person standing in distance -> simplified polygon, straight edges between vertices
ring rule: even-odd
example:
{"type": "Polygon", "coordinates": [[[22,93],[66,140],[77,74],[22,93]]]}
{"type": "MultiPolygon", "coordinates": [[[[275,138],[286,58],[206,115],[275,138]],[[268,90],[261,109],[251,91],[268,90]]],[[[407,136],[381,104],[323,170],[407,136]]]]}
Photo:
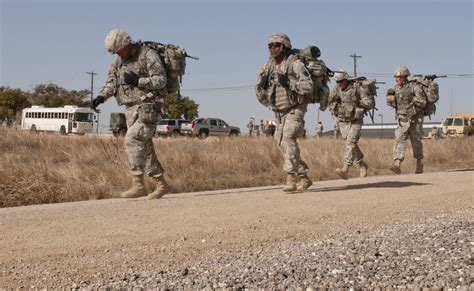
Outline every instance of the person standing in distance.
{"type": "Polygon", "coordinates": [[[164,178],[164,171],[157,157],[152,140],[155,133],[157,123],[161,118],[161,114],[167,92],[166,88],[167,80],[164,66],[158,53],[139,42],[132,42],[130,35],[125,31],[115,28],[106,35],[105,46],[109,53],[118,55],[110,68],[107,81],[96,98],[92,102],[92,108],[96,111],[98,106],[114,95],[118,103],[126,107],[127,132],[125,136],[124,145],[130,164],[130,172],[132,176],[132,187],[119,195],[123,198],[134,198],[147,195],[144,184],[144,177],[145,173],[155,181],[156,185],[154,191],[148,194],[148,199],[158,199],[168,192],[169,188],[164,178]]]}
{"type": "Polygon", "coordinates": [[[307,110],[307,103],[305,99],[305,95],[313,91],[313,83],[310,74],[302,62],[295,56],[291,54],[291,43],[289,37],[285,34],[279,33],[271,36],[267,42],[270,55],[269,61],[264,65],[261,66],[256,87],[256,94],[259,101],[263,106],[270,107],[275,112],[276,120],[276,131],[274,136],[279,146],[284,159],[283,166],[283,170],[286,174],[286,184],[283,188],[283,191],[288,192],[296,191],[303,192],[312,185],[312,181],[308,178],[307,174],[309,170],[307,164],[300,158],[300,151],[297,139],[302,133],[304,129],[304,117],[307,110]]]}
{"type": "Polygon", "coordinates": [[[409,69],[405,66],[398,66],[395,70],[394,76],[396,80],[396,85],[394,89],[388,89],[386,98],[387,105],[395,108],[398,126],[395,132],[395,141],[393,151],[393,163],[389,169],[397,174],[401,174],[401,164],[405,157],[405,153],[408,139],[410,139],[413,150],[413,155],[416,160],[416,165],[415,174],[423,173],[423,149],[422,140],[423,134],[422,130],[423,120],[423,110],[427,103],[427,97],[420,84],[407,80],[410,75],[409,69]]]}

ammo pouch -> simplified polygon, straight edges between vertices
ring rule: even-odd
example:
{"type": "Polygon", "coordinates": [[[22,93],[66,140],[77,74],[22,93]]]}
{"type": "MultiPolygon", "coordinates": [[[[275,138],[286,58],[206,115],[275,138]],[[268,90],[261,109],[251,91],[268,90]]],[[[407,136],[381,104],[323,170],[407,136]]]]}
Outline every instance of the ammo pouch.
{"type": "Polygon", "coordinates": [[[347,105],[347,104],[340,107],[339,108],[339,117],[342,118],[347,119],[351,119],[353,116],[354,111],[354,107],[351,105],[347,105]]]}
{"type": "Polygon", "coordinates": [[[140,104],[137,110],[138,114],[138,120],[146,124],[152,124],[158,122],[160,118],[160,108],[158,104],[154,103],[144,103],[140,104]]]}
{"type": "Polygon", "coordinates": [[[361,108],[356,108],[355,111],[354,115],[354,119],[362,119],[364,117],[365,109],[361,108]]]}

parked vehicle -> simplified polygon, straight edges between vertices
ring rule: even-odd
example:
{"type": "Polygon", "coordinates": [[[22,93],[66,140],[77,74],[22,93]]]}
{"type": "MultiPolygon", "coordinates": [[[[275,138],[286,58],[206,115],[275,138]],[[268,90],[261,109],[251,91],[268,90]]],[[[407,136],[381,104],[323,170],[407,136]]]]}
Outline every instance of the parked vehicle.
{"type": "Polygon", "coordinates": [[[125,113],[111,113],[110,116],[110,120],[109,125],[113,135],[117,137],[120,136],[125,136],[125,135],[127,131],[127,127],[125,113]]]}
{"type": "Polygon", "coordinates": [[[204,139],[210,136],[228,136],[232,137],[236,136],[240,134],[240,128],[233,126],[229,126],[226,122],[221,119],[215,118],[199,118],[194,120],[190,123],[183,123],[181,126],[181,132],[183,135],[194,136],[204,139]]]}
{"type": "Polygon", "coordinates": [[[469,136],[474,134],[474,113],[459,113],[449,117],[444,121],[443,128],[443,133],[447,136],[453,137],[462,136],[469,136]]]}
{"type": "Polygon", "coordinates": [[[23,109],[22,113],[21,130],[29,130],[33,132],[40,131],[45,131],[58,132],[64,135],[72,133],[75,134],[80,134],[91,133],[93,130],[93,125],[96,117],[93,110],[89,108],[83,108],[73,105],[66,105],[68,106],[53,108],[46,108],[43,106],[33,106],[30,108],[23,109]]]}
{"type": "Polygon", "coordinates": [[[189,123],[189,121],[188,120],[180,119],[162,119],[158,124],[156,130],[156,135],[160,136],[177,137],[181,136],[181,125],[184,123],[189,123]]]}

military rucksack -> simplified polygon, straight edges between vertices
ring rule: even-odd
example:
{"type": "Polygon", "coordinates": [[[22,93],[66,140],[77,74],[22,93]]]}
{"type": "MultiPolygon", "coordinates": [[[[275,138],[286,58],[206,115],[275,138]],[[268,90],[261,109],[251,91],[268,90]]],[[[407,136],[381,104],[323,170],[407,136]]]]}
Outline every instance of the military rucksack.
{"type": "Polygon", "coordinates": [[[374,109],[375,107],[375,96],[377,96],[377,92],[376,91],[377,87],[376,86],[375,80],[370,80],[365,77],[360,76],[362,77],[357,77],[350,79],[355,81],[359,87],[361,91],[361,95],[365,96],[371,99],[373,106],[369,109],[374,109]]]}
{"type": "Polygon", "coordinates": [[[439,99],[439,87],[436,81],[433,80],[438,76],[431,76],[415,75],[408,80],[411,82],[415,82],[421,86],[423,90],[427,97],[427,102],[425,107],[423,110],[424,116],[430,116],[436,113],[436,103],[439,99]]]}
{"type": "Polygon", "coordinates": [[[197,60],[199,58],[193,57],[188,55],[185,49],[181,48],[178,46],[171,44],[164,44],[156,42],[148,41],[142,42],[142,44],[158,52],[161,58],[165,68],[167,77],[167,83],[166,87],[169,94],[175,93],[179,93],[180,85],[182,82],[182,77],[185,73],[186,63],[186,56],[197,60]]]}
{"type": "Polygon", "coordinates": [[[318,103],[320,104],[319,108],[323,111],[327,108],[329,94],[330,90],[328,86],[329,77],[328,73],[329,71],[326,65],[323,60],[319,59],[321,54],[320,49],[316,46],[311,46],[311,45],[303,49],[292,49],[291,54],[296,56],[305,66],[310,74],[313,82],[313,92],[305,96],[307,103],[318,103]]]}

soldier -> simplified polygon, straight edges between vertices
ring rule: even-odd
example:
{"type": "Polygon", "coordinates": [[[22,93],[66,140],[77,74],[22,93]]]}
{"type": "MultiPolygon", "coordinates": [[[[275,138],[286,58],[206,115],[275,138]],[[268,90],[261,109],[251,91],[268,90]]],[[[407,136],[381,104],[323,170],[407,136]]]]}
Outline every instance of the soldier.
{"type": "Polygon", "coordinates": [[[322,137],[323,131],[323,126],[321,121],[319,121],[316,127],[316,135],[318,138],[322,137]]]}
{"type": "Polygon", "coordinates": [[[148,194],[148,199],[159,199],[168,191],[168,186],[163,176],[164,171],[156,155],[152,140],[157,124],[160,119],[165,95],[167,79],[164,66],[157,52],[145,46],[140,42],[132,42],[128,33],[122,30],[114,29],[108,33],[105,39],[105,46],[108,52],[119,55],[110,68],[107,81],[96,98],[92,102],[92,107],[95,111],[98,106],[112,96],[116,98],[119,105],[126,105],[126,119],[128,130],[125,136],[124,145],[130,164],[132,179],[132,187],[119,195],[123,198],[133,198],[147,195],[144,184],[144,171],[156,182],[155,190],[148,194]]]}
{"type": "Polygon", "coordinates": [[[254,125],[252,120],[250,120],[247,125],[248,131],[249,133],[250,138],[253,134],[254,125]]]}
{"type": "Polygon", "coordinates": [[[266,106],[270,106],[275,113],[276,119],[276,131],[274,136],[280,148],[284,160],[283,169],[286,174],[286,184],[283,188],[283,191],[288,192],[297,191],[302,192],[312,185],[312,181],[308,178],[307,174],[309,169],[305,162],[301,160],[299,147],[297,139],[301,134],[304,129],[304,117],[307,110],[307,104],[304,96],[313,91],[313,83],[310,75],[303,63],[290,53],[292,47],[289,37],[284,34],[280,33],[271,36],[268,41],[268,47],[270,54],[270,58],[267,64],[261,66],[257,82],[256,93],[259,102],[266,106]]]}
{"type": "Polygon", "coordinates": [[[433,126],[431,132],[430,130],[429,136],[432,140],[436,140],[439,136],[438,132],[438,128],[435,126],[433,126]]]}
{"type": "Polygon", "coordinates": [[[267,130],[266,125],[264,121],[265,120],[260,120],[260,128],[262,135],[263,136],[267,136],[267,130]]]}
{"type": "Polygon", "coordinates": [[[336,123],[334,125],[333,129],[334,139],[339,139],[340,135],[340,130],[338,121],[336,121],[336,123]]]}
{"type": "Polygon", "coordinates": [[[417,82],[411,82],[407,80],[410,73],[407,67],[403,66],[398,66],[395,70],[396,85],[394,89],[388,89],[386,98],[388,106],[395,107],[398,126],[395,132],[395,142],[393,152],[393,163],[390,170],[397,174],[401,174],[401,163],[405,157],[405,153],[408,138],[410,138],[413,150],[413,154],[416,161],[416,165],[415,174],[423,173],[423,150],[422,141],[423,109],[426,105],[427,101],[427,97],[422,88],[417,82]]]}
{"type": "Polygon", "coordinates": [[[368,164],[363,161],[364,156],[358,145],[365,110],[375,107],[374,100],[360,86],[357,82],[349,80],[349,75],[345,71],[341,69],[333,76],[337,84],[330,93],[329,102],[331,113],[337,118],[342,137],[345,141],[345,149],[342,168],[338,168],[334,171],[342,178],[347,180],[349,168],[356,163],[359,167],[359,173],[360,177],[367,177],[368,164]]]}

